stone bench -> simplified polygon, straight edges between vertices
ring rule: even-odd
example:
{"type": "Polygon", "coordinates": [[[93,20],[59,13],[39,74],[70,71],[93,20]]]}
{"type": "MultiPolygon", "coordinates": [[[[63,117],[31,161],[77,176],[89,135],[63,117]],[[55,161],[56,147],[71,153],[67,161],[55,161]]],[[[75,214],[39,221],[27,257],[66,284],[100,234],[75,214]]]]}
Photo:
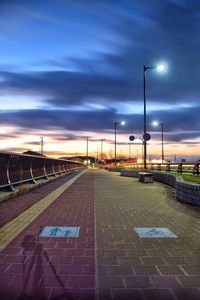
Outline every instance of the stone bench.
{"type": "Polygon", "coordinates": [[[138,172],[139,181],[145,183],[152,183],[153,181],[153,175],[152,173],[144,172],[138,172]]]}

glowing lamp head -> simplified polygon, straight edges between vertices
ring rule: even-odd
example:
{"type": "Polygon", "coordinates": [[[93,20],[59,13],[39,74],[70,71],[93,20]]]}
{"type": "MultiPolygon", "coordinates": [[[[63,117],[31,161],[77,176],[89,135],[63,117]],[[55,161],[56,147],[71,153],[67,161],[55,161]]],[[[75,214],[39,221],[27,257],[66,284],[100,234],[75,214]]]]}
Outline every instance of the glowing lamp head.
{"type": "Polygon", "coordinates": [[[121,125],[123,126],[127,123],[125,121],[121,121],[120,124],[121,125]]]}
{"type": "Polygon", "coordinates": [[[156,68],[158,72],[164,72],[166,69],[166,65],[164,64],[159,64],[156,68]]]}
{"type": "Polygon", "coordinates": [[[153,126],[156,126],[154,127],[158,126],[158,121],[153,121],[152,125],[153,123],[153,126]]]}

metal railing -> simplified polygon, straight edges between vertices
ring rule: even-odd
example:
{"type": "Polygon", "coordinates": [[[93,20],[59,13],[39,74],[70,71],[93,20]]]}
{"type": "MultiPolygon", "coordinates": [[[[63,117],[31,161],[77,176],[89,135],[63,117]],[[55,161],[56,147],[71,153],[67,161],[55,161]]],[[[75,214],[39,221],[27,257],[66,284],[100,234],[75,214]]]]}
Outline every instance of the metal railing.
{"type": "MultiPolygon", "coordinates": [[[[198,162],[196,163],[148,163],[147,165],[147,169],[161,171],[171,172],[186,173],[190,173],[195,175],[199,175],[200,173],[200,163],[198,162]]],[[[139,164],[129,164],[125,163],[124,166],[128,167],[137,168],[143,168],[143,163],[139,164]]]]}
{"type": "Polygon", "coordinates": [[[0,189],[6,191],[10,190],[14,190],[14,186],[20,185],[22,183],[36,183],[36,180],[43,179],[41,178],[47,179],[51,176],[55,176],[60,174],[60,175],[73,170],[77,170],[84,167],[84,165],[78,162],[67,160],[55,159],[46,157],[21,154],[19,154],[8,152],[0,152],[0,189]]]}

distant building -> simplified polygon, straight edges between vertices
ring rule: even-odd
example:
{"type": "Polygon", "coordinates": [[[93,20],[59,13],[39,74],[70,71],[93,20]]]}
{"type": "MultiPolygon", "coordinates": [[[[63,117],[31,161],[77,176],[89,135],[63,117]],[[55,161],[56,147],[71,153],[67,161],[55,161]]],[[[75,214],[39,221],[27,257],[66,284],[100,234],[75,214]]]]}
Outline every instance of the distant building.
{"type": "MultiPolygon", "coordinates": [[[[75,156],[71,157],[60,157],[60,159],[70,160],[79,162],[83,163],[87,160],[87,156],[75,156]]],[[[89,160],[91,164],[95,163],[96,162],[96,158],[91,156],[88,156],[88,162],[89,160]]]]}
{"type": "Polygon", "coordinates": [[[39,156],[46,157],[46,156],[41,154],[41,153],[29,150],[22,153],[28,155],[39,156]]]}

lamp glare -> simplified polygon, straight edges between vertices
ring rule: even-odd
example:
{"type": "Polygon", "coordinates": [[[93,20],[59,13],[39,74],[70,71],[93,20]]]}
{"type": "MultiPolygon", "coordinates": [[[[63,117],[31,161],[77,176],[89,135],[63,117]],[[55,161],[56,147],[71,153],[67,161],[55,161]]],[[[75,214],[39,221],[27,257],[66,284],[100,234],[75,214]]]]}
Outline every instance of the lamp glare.
{"type": "Polygon", "coordinates": [[[158,121],[153,121],[153,126],[158,126],[158,121]]]}
{"type": "Polygon", "coordinates": [[[166,68],[167,67],[163,64],[159,64],[157,67],[157,71],[159,72],[163,72],[166,68]]]}

